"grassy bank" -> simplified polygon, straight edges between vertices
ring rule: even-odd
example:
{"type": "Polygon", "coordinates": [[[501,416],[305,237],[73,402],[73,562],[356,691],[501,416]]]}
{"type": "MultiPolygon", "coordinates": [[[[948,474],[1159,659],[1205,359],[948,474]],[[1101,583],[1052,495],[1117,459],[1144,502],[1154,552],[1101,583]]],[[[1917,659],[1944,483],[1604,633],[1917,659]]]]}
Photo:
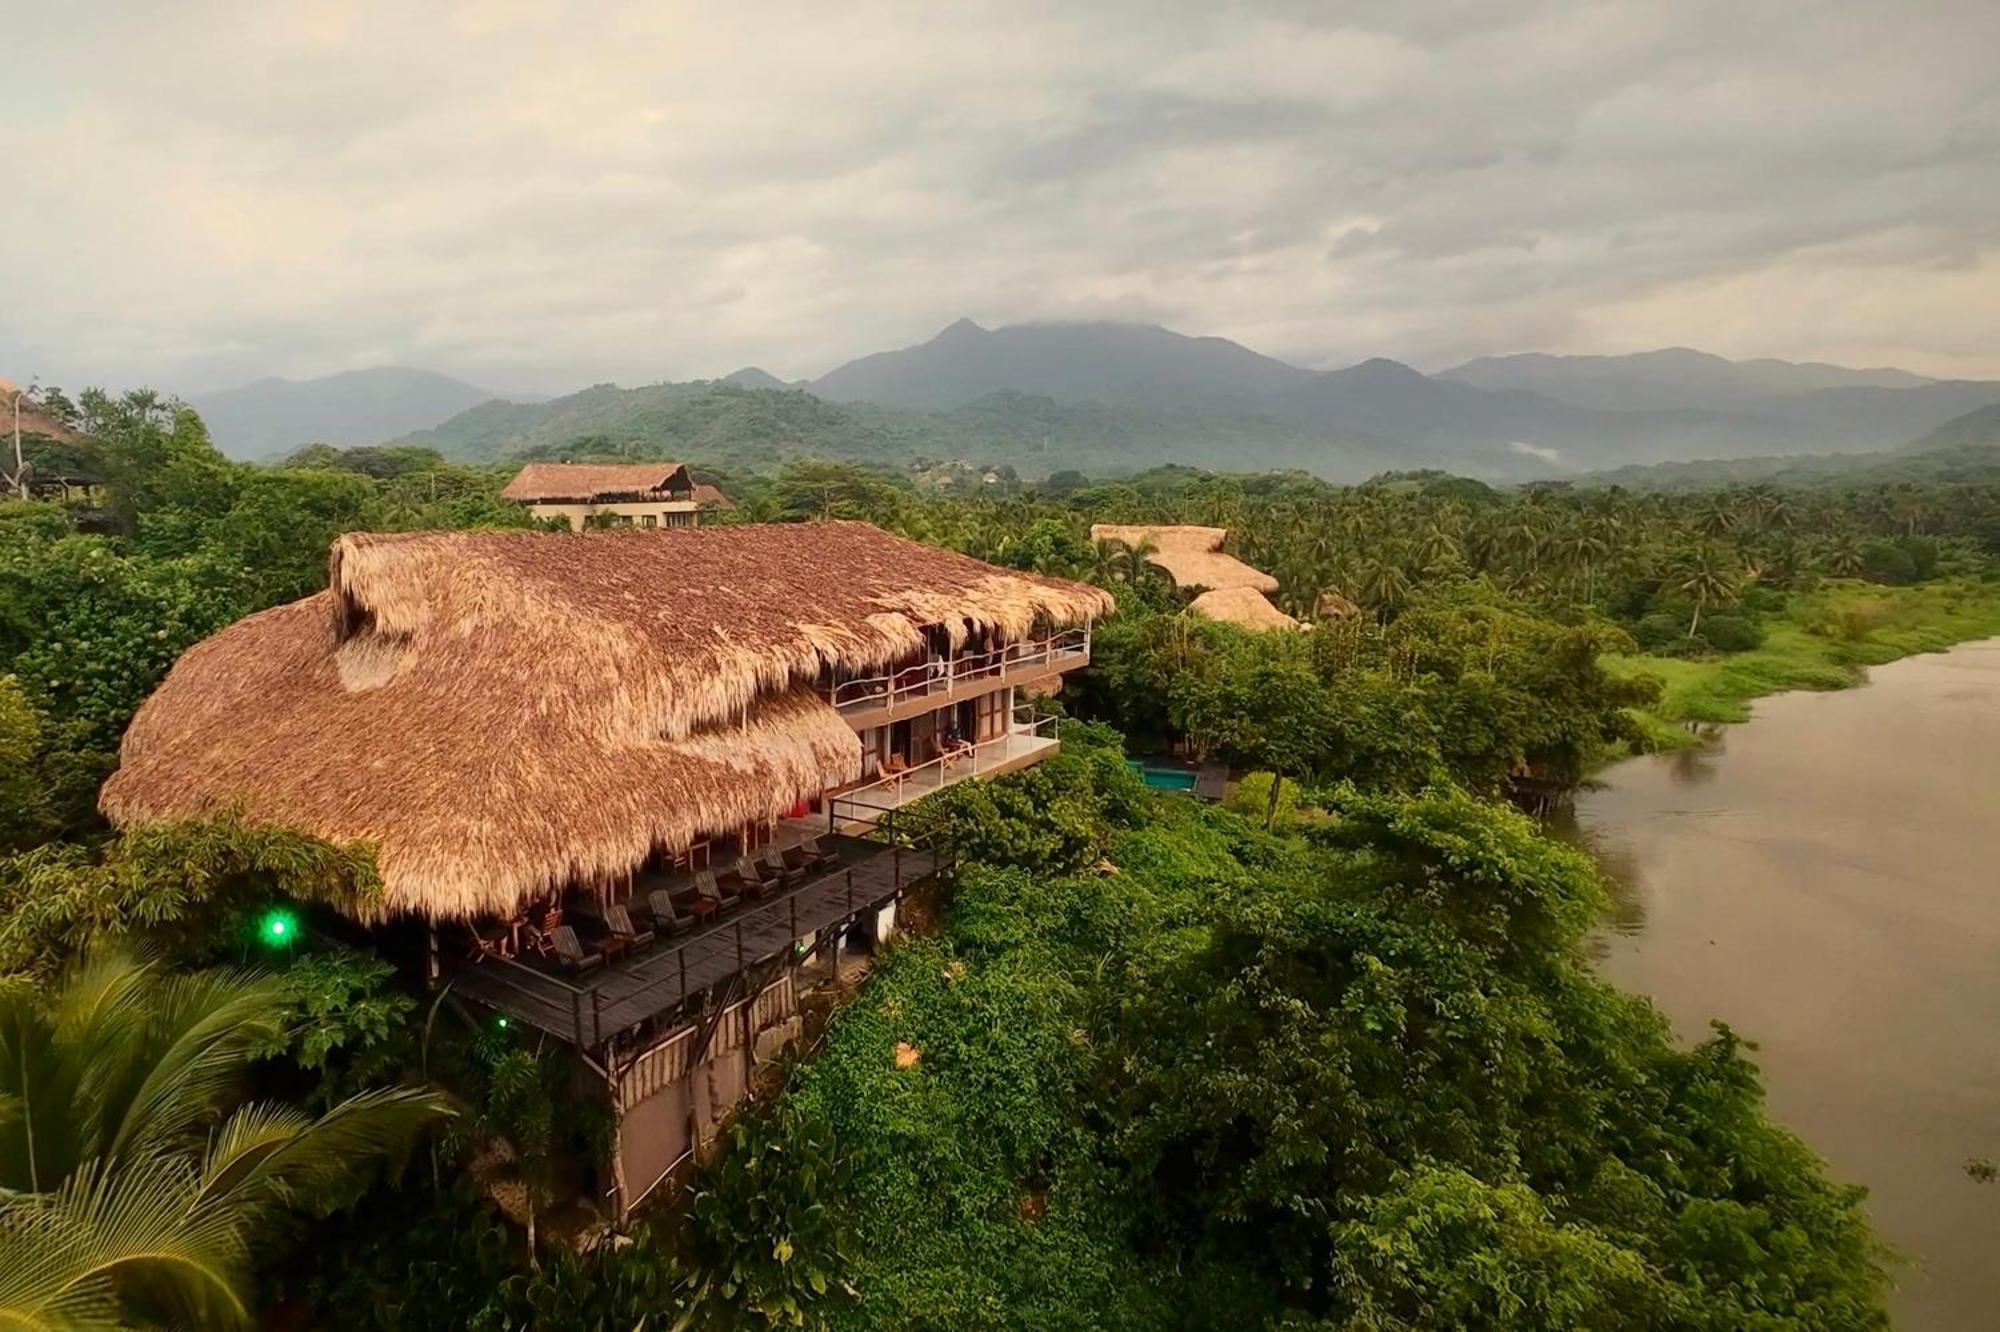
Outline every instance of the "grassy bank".
{"type": "Polygon", "coordinates": [[[1620,676],[1651,674],[1665,683],[1658,703],[1636,713],[1651,743],[1662,749],[1698,744],[1686,722],[1744,722],[1753,699],[1792,689],[1836,690],[1864,682],[1867,668],[1921,652],[1939,651],[1961,642],[2000,635],[2000,579],[1953,578],[1905,588],[1846,582],[1791,597],[1783,613],[1768,620],[1765,644],[1751,651],[1693,659],[1644,654],[1606,658],[1606,669],[1620,676]]]}

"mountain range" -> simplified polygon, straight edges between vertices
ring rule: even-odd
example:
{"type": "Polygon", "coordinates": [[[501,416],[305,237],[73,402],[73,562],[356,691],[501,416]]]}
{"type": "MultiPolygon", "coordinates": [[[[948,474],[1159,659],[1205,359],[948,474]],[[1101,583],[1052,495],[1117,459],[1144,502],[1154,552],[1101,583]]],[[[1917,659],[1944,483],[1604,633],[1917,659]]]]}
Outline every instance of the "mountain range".
{"type": "MultiPolygon", "coordinates": [[[[1389,468],[1440,467],[1504,480],[1671,460],[1866,451],[1899,447],[2000,400],[2000,381],[1937,381],[1894,368],[1861,369],[1771,360],[1732,361],[1682,347],[1626,356],[1525,355],[1481,358],[1432,375],[1380,357],[1330,372],[1299,367],[1217,337],[1190,337],[1156,326],[1101,323],[1026,324],[992,329],[961,319],[926,342],[853,360],[814,380],[788,383],[755,366],[717,380],[624,389],[605,384],[546,402],[497,402],[471,386],[433,376],[438,406],[455,408],[366,438],[358,405],[347,411],[338,441],[428,444],[457,459],[490,459],[522,453],[671,454],[727,465],[812,453],[894,463],[925,456],[1010,464],[1031,475],[1070,467],[1101,474],[1176,462],[1235,469],[1303,468],[1340,480],[1389,468]]],[[[424,372],[380,371],[291,385],[291,401],[329,405],[373,387],[366,376],[424,372]]],[[[210,425],[232,452],[247,453],[243,431],[210,425]]],[[[415,415],[425,396],[414,390],[397,398],[397,409],[415,415]]]]}

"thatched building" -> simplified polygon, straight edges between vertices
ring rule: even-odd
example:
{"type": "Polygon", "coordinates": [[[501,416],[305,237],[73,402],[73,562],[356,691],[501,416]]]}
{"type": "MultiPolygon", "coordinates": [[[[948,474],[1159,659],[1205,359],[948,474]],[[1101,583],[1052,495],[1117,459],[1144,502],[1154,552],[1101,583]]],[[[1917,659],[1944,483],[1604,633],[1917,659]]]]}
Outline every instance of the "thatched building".
{"type": "Polygon", "coordinates": [[[1262,592],[1250,587],[1235,587],[1201,592],[1187,607],[1188,613],[1254,630],[1303,629],[1301,623],[1277,608],[1262,592]]]}
{"type": "Polygon", "coordinates": [[[1299,628],[1300,624],[1269,601],[1266,594],[1280,590],[1278,579],[1224,552],[1226,528],[1190,525],[1137,525],[1095,524],[1089,533],[1094,542],[1117,541],[1136,550],[1150,547],[1146,561],[1165,572],[1182,591],[1196,594],[1187,608],[1191,613],[1253,629],[1299,628]]]}
{"type": "Polygon", "coordinates": [[[733,507],[717,487],[694,483],[685,465],[674,462],[610,464],[539,462],[526,464],[502,491],[502,497],[522,504],[537,518],[563,520],[579,532],[587,526],[631,526],[648,528],[698,525],[701,509],[733,507]]]}
{"type": "Polygon", "coordinates": [[[335,543],[326,591],[246,618],[187,651],[133,720],[100,804],[116,825],[225,813],[374,848],[380,896],[333,905],[367,926],[412,919],[422,928],[430,978],[573,1043],[604,1079],[619,1121],[610,1192],[627,1209],[711,1135],[746,1087],[751,1065],[796,1026],[798,969],[881,938],[905,889],[938,866],[938,852],[859,840],[871,824],[942,784],[1036,763],[1057,747],[1050,727],[1016,707],[1022,689],[1049,689],[1088,659],[1090,622],[1113,604],[1099,588],[1002,569],[851,522],[591,533],[453,532],[344,536],[335,543]]]}

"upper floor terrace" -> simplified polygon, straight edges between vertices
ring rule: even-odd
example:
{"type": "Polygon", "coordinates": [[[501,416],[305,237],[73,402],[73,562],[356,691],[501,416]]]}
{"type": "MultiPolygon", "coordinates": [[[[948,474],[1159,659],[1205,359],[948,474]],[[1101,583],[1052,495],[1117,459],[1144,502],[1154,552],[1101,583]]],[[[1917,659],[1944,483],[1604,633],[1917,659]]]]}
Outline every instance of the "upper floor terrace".
{"type": "Polygon", "coordinates": [[[931,654],[926,660],[892,672],[840,677],[822,683],[822,696],[857,730],[885,725],[1004,688],[1046,685],[1062,674],[1089,663],[1092,633],[1088,626],[1079,626],[971,651],[954,650],[931,654]]]}

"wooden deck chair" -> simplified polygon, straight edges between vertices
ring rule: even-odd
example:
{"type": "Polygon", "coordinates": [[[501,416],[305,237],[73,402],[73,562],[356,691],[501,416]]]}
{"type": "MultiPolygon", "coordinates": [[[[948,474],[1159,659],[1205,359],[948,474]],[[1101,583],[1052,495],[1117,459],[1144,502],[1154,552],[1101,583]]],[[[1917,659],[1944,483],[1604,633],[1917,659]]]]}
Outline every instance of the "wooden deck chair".
{"type": "Polygon", "coordinates": [[[823,843],[817,834],[804,839],[802,845],[811,855],[816,856],[820,869],[829,869],[839,864],[841,857],[837,848],[823,843]]]}
{"type": "Polygon", "coordinates": [[[667,890],[655,889],[649,894],[648,901],[653,917],[655,929],[670,935],[681,932],[693,926],[696,921],[692,915],[680,911],[667,890]]]}
{"type": "Polygon", "coordinates": [[[654,931],[638,929],[628,908],[624,903],[614,903],[606,906],[604,913],[604,919],[611,933],[628,941],[630,948],[642,947],[654,940],[654,931]]]}
{"type": "Polygon", "coordinates": [[[573,927],[568,925],[559,925],[548,933],[551,948],[558,961],[568,970],[579,973],[590,970],[604,962],[602,953],[587,952],[580,943],[573,927]]]}

